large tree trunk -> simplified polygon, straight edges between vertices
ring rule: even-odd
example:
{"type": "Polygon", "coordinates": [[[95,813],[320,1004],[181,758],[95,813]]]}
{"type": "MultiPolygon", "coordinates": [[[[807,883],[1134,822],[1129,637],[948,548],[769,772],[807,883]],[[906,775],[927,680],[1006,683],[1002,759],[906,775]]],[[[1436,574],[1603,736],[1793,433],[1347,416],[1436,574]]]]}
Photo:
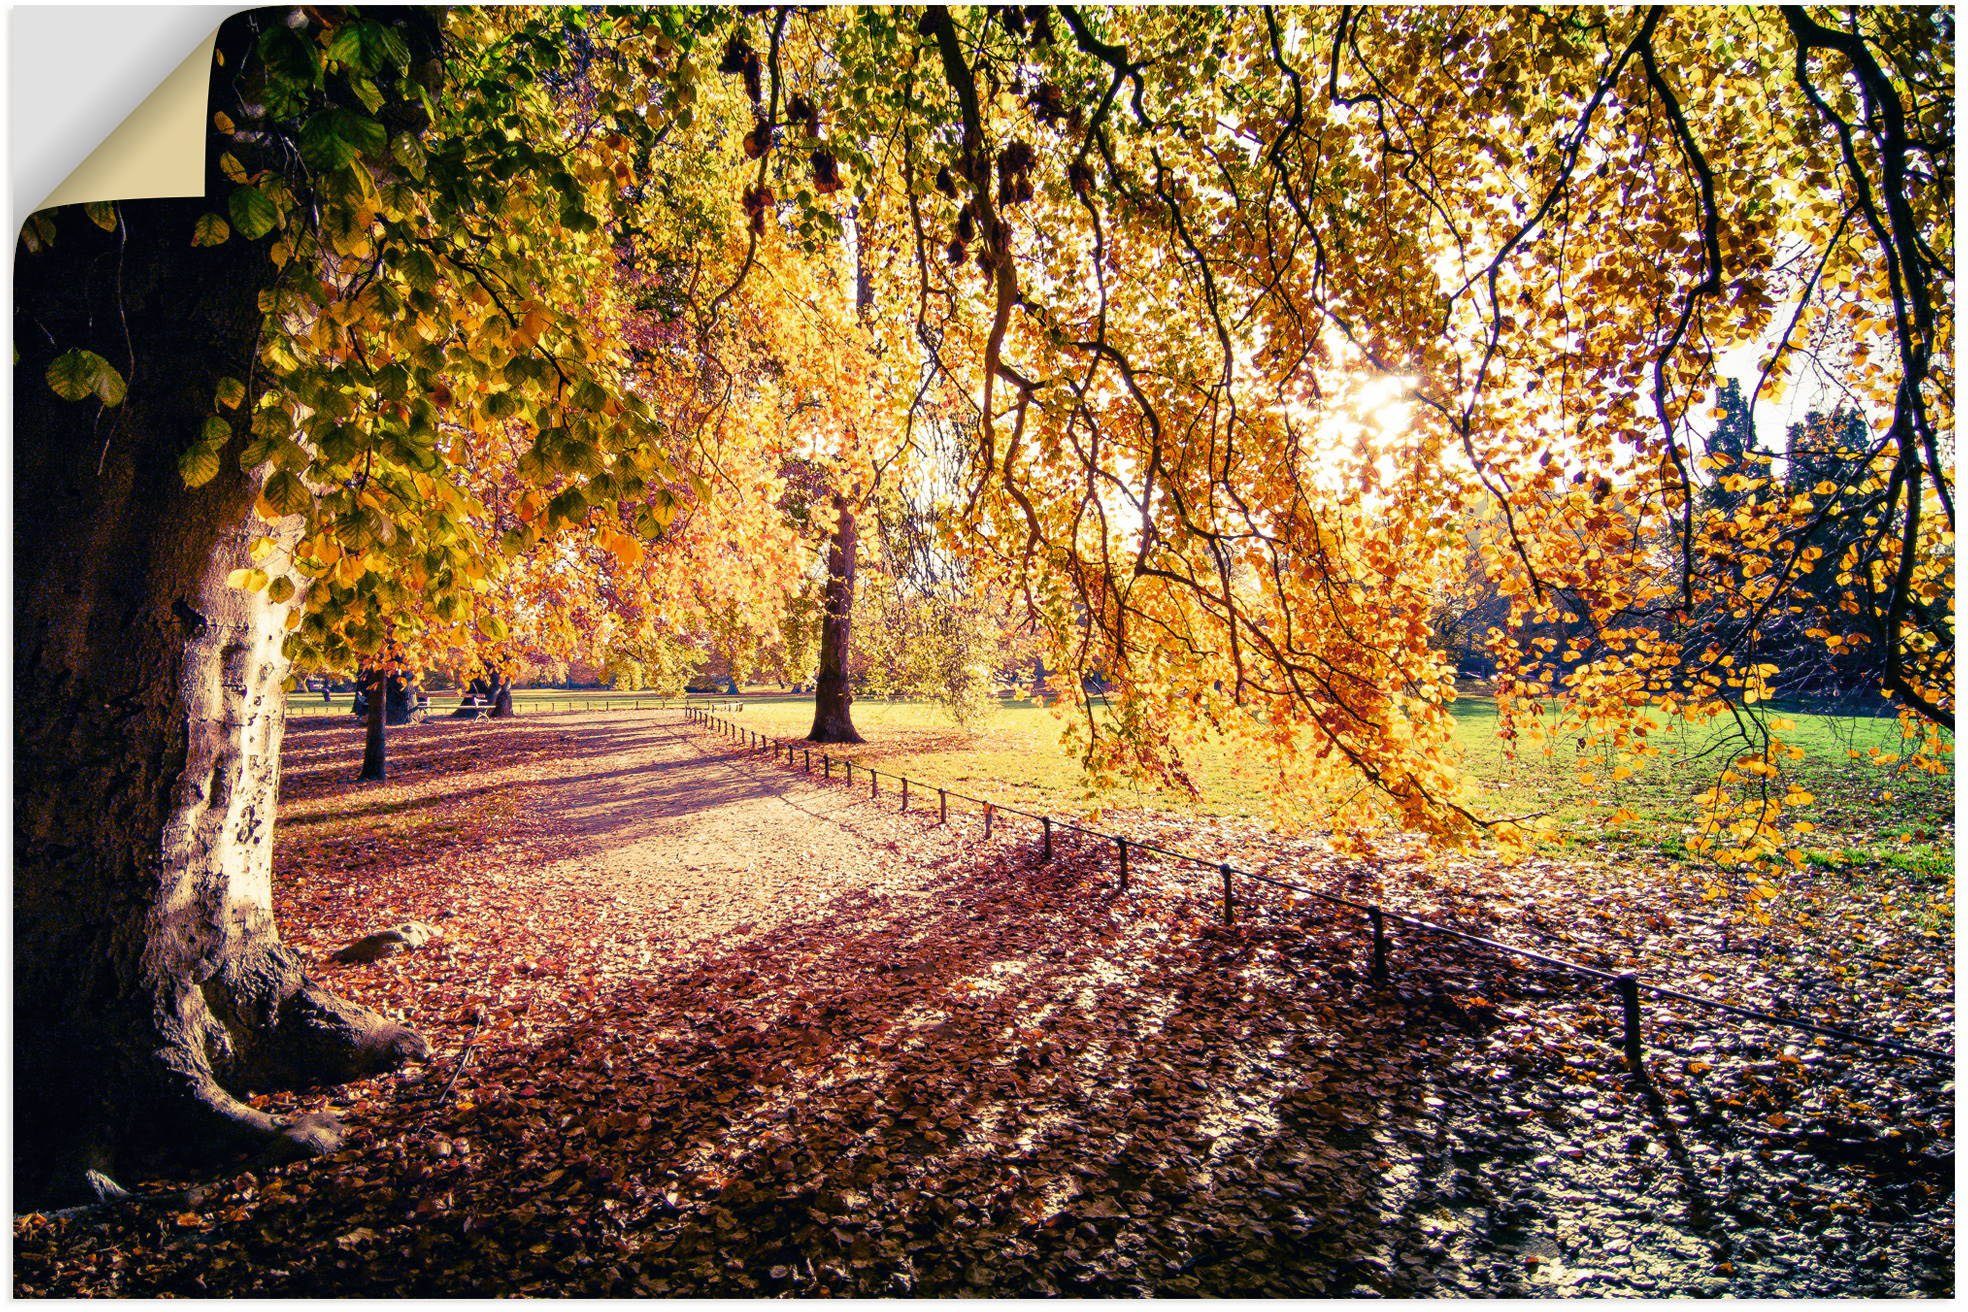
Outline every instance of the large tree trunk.
{"type": "Polygon", "coordinates": [[[863,743],[853,724],[851,714],[852,694],[849,678],[851,623],[857,561],[857,521],[844,496],[836,495],[834,503],[839,520],[830,546],[815,701],[815,715],[809,741],[824,743],[863,743]]]}
{"type": "MultiPolygon", "coordinates": [[[[271,913],[271,846],[283,712],[282,606],[226,586],[227,570],[243,561],[256,486],[228,447],[220,475],[196,491],[183,487],[176,461],[210,414],[219,377],[252,378],[261,289],[270,275],[265,243],[192,247],[193,224],[210,202],[150,201],[123,204],[117,232],[103,233],[77,209],[59,211],[53,248],[17,254],[15,414],[15,1176],[17,1205],[115,1191],[106,1174],[115,1148],[171,1145],[191,1154],[258,1145],[302,1153],[334,1144],[332,1125],[281,1123],[235,1097],[251,1087],[345,1079],[423,1053],[416,1034],[312,986],[298,954],[280,944],[271,913]],[[58,399],[43,378],[52,358],[73,346],[97,351],[129,376],[128,398],[116,409],[58,399]]],[[[238,70],[252,35],[238,17],[221,30],[220,48],[238,70]]]]}

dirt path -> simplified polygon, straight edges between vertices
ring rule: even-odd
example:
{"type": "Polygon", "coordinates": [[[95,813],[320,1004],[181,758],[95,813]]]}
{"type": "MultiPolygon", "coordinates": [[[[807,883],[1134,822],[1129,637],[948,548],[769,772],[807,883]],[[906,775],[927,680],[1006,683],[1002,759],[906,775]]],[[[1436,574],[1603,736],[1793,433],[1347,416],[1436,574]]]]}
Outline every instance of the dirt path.
{"type": "Polygon", "coordinates": [[[753,930],[847,892],[866,889],[876,870],[891,878],[898,844],[852,795],[753,767],[741,754],[668,716],[635,720],[600,715],[556,718],[553,729],[571,735],[573,756],[607,763],[607,770],[544,779],[533,805],[559,817],[561,834],[580,851],[541,873],[549,884],[586,879],[647,923],[666,924],[688,945],[753,930]]]}
{"type": "Polygon", "coordinates": [[[1617,1063],[1612,1016],[1568,983],[1406,943],[1389,985],[1365,979],[1358,928],[1302,913],[1220,928],[1206,906],[1151,868],[1119,894],[1108,856],[1062,840],[1043,867],[1027,835],[896,813],[896,797],[807,780],[663,714],[540,716],[501,726],[438,724],[400,736],[389,786],[352,790],[357,731],[337,724],[291,737],[277,884],[286,936],[314,954],[405,915],[435,920],[448,931],[437,948],[366,967],[321,966],[336,987],[409,1018],[434,1041],[426,1067],[328,1094],[262,1100],[270,1108],[335,1110],[355,1131],[335,1158],[231,1176],[189,1207],[16,1225],[19,1292],[335,1294],[1551,1294],[1900,1294],[1952,1288],[1952,1185],[1946,1174],[1772,1152],[1745,1135],[1746,1115],[1633,1083],[1617,1063]]]}

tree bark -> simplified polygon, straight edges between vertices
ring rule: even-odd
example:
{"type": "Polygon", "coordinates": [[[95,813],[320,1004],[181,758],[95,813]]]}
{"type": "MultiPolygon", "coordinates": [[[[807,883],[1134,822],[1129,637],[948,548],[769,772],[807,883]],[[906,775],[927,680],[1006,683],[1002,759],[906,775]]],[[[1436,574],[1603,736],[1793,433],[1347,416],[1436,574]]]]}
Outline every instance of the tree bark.
{"type": "Polygon", "coordinates": [[[381,782],[387,780],[387,709],[386,678],[379,670],[370,674],[367,686],[365,751],[358,782],[381,782]]]}
{"type": "Polygon", "coordinates": [[[852,693],[849,678],[851,627],[857,560],[857,521],[845,497],[838,494],[833,498],[838,520],[829,551],[813,724],[807,740],[820,743],[860,743],[864,741],[853,725],[851,713],[852,693]]]}
{"type": "MultiPolygon", "coordinates": [[[[272,276],[264,242],[192,247],[193,225],[211,201],[124,202],[115,232],[102,232],[76,208],[55,212],[55,245],[16,256],[15,643],[15,1182],[17,1206],[115,1193],[110,1161],[118,1148],[173,1148],[189,1156],[253,1146],[304,1154],[339,1142],[331,1123],[281,1123],[234,1096],[254,1087],[347,1079],[424,1053],[415,1033],[313,986],[298,954],[280,943],[271,912],[271,842],[284,711],[283,607],[225,584],[252,532],[256,479],[237,469],[237,439],[210,484],[187,490],[176,461],[209,416],[220,376],[251,380],[261,317],[256,297],[272,276]],[[97,351],[127,375],[128,397],[116,408],[59,399],[44,380],[50,361],[71,347],[97,351]]],[[[247,15],[227,21],[218,45],[237,71],[253,40],[247,15]]],[[[213,107],[236,103],[215,77],[213,107]]],[[[207,168],[211,195],[231,190],[207,168]]]]}
{"type": "Polygon", "coordinates": [[[492,706],[489,719],[512,718],[516,715],[513,703],[513,689],[511,679],[503,673],[492,675],[492,706]]]}
{"type": "Polygon", "coordinates": [[[473,678],[467,687],[466,696],[483,704],[483,711],[462,706],[454,714],[454,718],[475,717],[482,713],[487,718],[514,718],[511,678],[497,672],[473,678]]]}

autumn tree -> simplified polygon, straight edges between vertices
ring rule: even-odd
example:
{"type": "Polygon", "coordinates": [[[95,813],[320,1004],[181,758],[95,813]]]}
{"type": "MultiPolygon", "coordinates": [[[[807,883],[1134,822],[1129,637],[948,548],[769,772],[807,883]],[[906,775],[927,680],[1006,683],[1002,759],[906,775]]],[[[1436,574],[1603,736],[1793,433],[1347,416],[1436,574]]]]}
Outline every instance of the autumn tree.
{"type": "MultiPolygon", "coordinates": [[[[1510,609],[1496,657],[1505,723],[1557,696],[1588,737],[1644,751],[1647,705],[1707,720],[1753,714],[1775,671],[1752,656],[1775,615],[1797,597],[1814,519],[1840,515],[1863,531],[1840,586],[1881,637],[1880,682],[1936,754],[1952,717],[1948,316],[1952,161],[1951,20],[1937,11],[1080,10],[927,10],[913,23],[857,17],[839,41],[879,48],[893,72],[853,128],[891,142],[884,171],[916,218],[913,298],[933,365],[962,380],[978,433],[970,522],[1001,563],[1000,585],[1027,599],[1065,669],[1107,671],[1119,687],[1114,718],[1082,717],[1094,766],[1171,773],[1199,731],[1242,741],[1277,765],[1280,786],[1352,795],[1342,826],[1390,822],[1450,836],[1509,832],[1467,795],[1449,749],[1450,670],[1428,642],[1429,615],[1476,507],[1490,508],[1482,559],[1510,609]],[[1867,382],[1880,458],[1866,477],[1869,511],[1798,496],[1740,518],[1704,515],[1697,482],[1700,426],[1722,352],[1740,344],[1761,351],[1753,405],[1812,373],[1867,382]],[[1407,393],[1405,422],[1349,439],[1389,405],[1389,383],[1407,393]],[[1683,641],[1689,615],[1715,617],[1700,641],[1683,641]]],[[[1767,787],[1788,751],[1762,722],[1744,736],[1735,792],[1705,849],[1720,860],[1766,862],[1782,847],[1786,792],[1767,787]]]]}
{"type": "Polygon", "coordinates": [[[569,11],[258,10],[226,22],[215,50],[206,199],[72,208],[31,217],[17,264],[16,753],[27,762],[16,793],[17,1180],[25,1197],[115,1191],[106,1169],[120,1144],[170,1145],[193,1154],[236,1145],[316,1152],[338,1141],[332,1125],[279,1123],[238,1096],[266,1084],[342,1079],[422,1053],[413,1031],[322,991],[274,931],[269,891],[270,833],[288,661],[347,667],[396,639],[405,613],[471,626],[493,551],[476,528],[460,416],[473,434],[517,419],[531,434],[526,474],[547,491],[525,531],[544,538],[640,494],[666,466],[650,406],[625,386],[618,348],[582,319],[579,294],[610,250],[600,231],[642,205],[655,151],[670,151],[681,175],[707,154],[682,125],[676,74],[706,14],[662,13],[611,19],[569,11]],[[579,121],[568,117],[568,81],[583,82],[579,121]]]}
{"type": "MultiPolygon", "coordinates": [[[[1871,635],[1877,679],[1932,769],[1944,768],[1953,714],[1952,14],[1932,9],[1003,8],[255,11],[220,37],[207,198],[35,215],[17,261],[17,760],[17,1136],[43,1178],[76,1188],[134,1124],[182,1143],[331,1141],[323,1127],[277,1125],[235,1095],[269,1080],[336,1078],[419,1052],[415,1035],[314,988],[270,921],[268,842],[287,662],[345,670],[395,642],[463,650],[509,641],[516,616],[575,614],[584,566],[615,571],[624,595],[595,628],[671,593],[647,546],[751,531],[787,456],[817,461],[838,498],[814,517],[848,585],[867,499],[932,417],[969,437],[946,529],[976,588],[1017,605],[1042,637],[1092,769],[1182,781],[1191,745],[1224,740],[1273,771],[1280,797],[1329,796],[1342,838],[1393,823],[1448,839],[1527,837],[1467,788],[1451,746],[1453,675],[1430,622],[1471,546],[1507,612],[1490,645],[1506,728],[1554,703],[1596,743],[1644,754],[1652,712],[1745,726],[1695,851],[1770,871],[1802,800],[1780,782],[1789,747],[1756,709],[1782,671],[1756,655],[1830,554],[1821,528],[1837,520],[1836,603],[1871,635]],[[1700,438],[1725,352],[1759,356],[1748,408],[1818,375],[1851,388],[1868,441],[1846,479],[1720,507],[1702,497],[1700,438]],[[568,603],[501,614],[510,568],[568,603]],[[840,272],[851,220],[873,313],[857,314],[840,272]],[[1083,693],[1095,671],[1114,687],[1105,716],[1083,693]],[[632,311],[654,307],[660,332],[639,341],[632,311]]],[[[784,600],[741,582],[756,617],[784,600]]]]}

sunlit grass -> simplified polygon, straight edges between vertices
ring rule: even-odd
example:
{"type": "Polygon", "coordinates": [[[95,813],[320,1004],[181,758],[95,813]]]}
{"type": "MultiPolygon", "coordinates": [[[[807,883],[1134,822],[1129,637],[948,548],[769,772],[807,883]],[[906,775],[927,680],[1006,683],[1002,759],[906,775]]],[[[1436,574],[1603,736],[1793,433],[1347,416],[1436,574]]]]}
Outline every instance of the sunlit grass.
{"type": "MultiPolygon", "coordinates": [[[[1623,762],[1632,774],[1613,783],[1613,760],[1601,751],[1583,749],[1577,731],[1550,734],[1540,746],[1513,752],[1498,734],[1496,703],[1485,697],[1464,697],[1455,704],[1455,745],[1491,815],[1547,814],[1557,823],[1559,847],[1578,853],[1656,855],[1677,861],[1705,813],[1697,798],[1746,745],[1725,726],[1657,722],[1650,739],[1655,754],[1623,762]]],[[[1013,805],[1068,816],[1107,806],[1130,805],[1205,815],[1272,817],[1266,775],[1224,748],[1202,750],[1188,764],[1201,796],[1127,787],[1102,793],[1089,788],[1074,757],[1061,745],[1062,722],[1054,712],[1023,699],[1003,702],[966,730],[938,706],[915,702],[861,701],[855,705],[855,721],[868,743],[844,750],[858,761],[1013,805]]],[[[1862,870],[1883,866],[1944,877],[1952,868],[1952,773],[1937,776],[1890,770],[1860,758],[1876,747],[1896,756],[1901,732],[1892,718],[1785,711],[1785,741],[1806,753],[1788,767],[1816,801],[1797,815],[1818,825],[1810,855],[1824,864],[1862,870]]],[[[776,737],[799,738],[811,727],[810,698],[748,695],[736,721],[776,737]]]]}
{"type": "MultiPolygon", "coordinates": [[[[1582,747],[1577,730],[1550,732],[1542,744],[1513,752],[1499,735],[1495,702],[1467,695],[1455,702],[1455,746],[1490,815],[1550,815],[1560,851],[1607,860],[1646,856],[1679,862],[1705,811],[1696,799],[1746,745],[1731,734],[1732,722],[1697,727],[1656,716],[1650,739],[1655,754],[1623,762],[1632,773],[1614,783],[1611,757],[1582,747]]],[[[1023,698],[999,702],[977,723],[961,728],[941,706],[917,701],[860,700],[853,714],[866,743],[834,754],[1006,805],[1069,817],[1119,805],[1186,814],[1276,818],[1265,772],[1226,748],[1204,749],[1187,762],[1199,796],[1126,784],[1103,792],[1090,787],[1062,739],[1064,724],[1057,712],[1023,698]]],[[[1952,773],[1937,776],[1890,770],[1862,758],[1876,748],[1897,757],[1901,731],[1893,718],[1785,711],[1784,740],[1806,754],[1788,767],[1816,801],[1797,815],[1819,826],[1805,853],[1813,868],[1933,882],[1951,878],[1953,858],[1952,773]]],[[[520,715],[575,709],[649,709],[679,701],[648,693],[525,688],[514,695],[520,715]]],[[[810,695],[746,694],[735,721],[775,737],[803,738],[813,719],[810,695]]],[[[351,697],[294,693],[290,715],[349,715],[351,697]]],[[[432,716],[446,716],[457,705],[458,693],[433,694],[432,716]]],[[[724,698],[694,697],[695,704],[722,702],[724,698]]]]}

